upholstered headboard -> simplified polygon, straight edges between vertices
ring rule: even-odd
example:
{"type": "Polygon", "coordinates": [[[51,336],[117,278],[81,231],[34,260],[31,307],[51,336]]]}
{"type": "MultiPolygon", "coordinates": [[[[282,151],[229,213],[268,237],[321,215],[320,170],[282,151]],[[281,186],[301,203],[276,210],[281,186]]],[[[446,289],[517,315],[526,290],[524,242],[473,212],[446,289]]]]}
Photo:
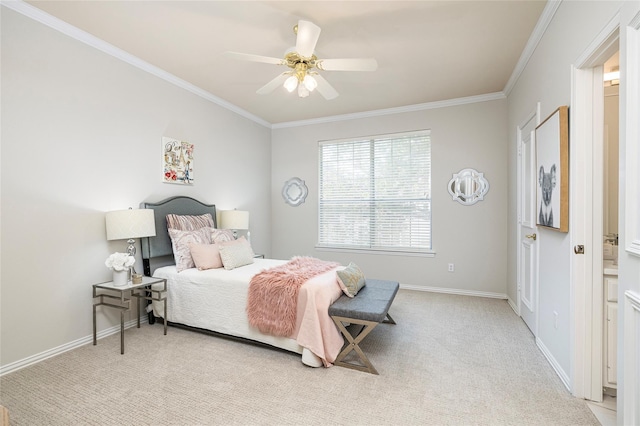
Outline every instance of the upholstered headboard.
{"type": "Polygon", "coordinates": [[[166,219],[167,214],[190,215],[199,215],[211,213],[215,225],[216,223],[216,209],[214,204],[206,204],[190,197],[180,196],[176,196],[156,203],[148,202],[142,202],[139,208],[153,209],[156,231],[156,236],[141,239],[144,274],[150,276],[153,268],[167,265],[174,264],[173,254],[171,240],[168,233],[166,219]]]}

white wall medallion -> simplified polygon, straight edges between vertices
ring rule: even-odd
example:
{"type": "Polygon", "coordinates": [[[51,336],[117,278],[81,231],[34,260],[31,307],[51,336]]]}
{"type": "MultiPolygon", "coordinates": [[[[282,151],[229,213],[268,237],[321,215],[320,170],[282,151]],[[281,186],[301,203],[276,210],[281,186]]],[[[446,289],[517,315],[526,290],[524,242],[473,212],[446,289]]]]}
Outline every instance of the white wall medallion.
{"type": "Polygon", "coordinates": [[[282,195],[286,203],[294,207],[298,206],[304,202],[308,194],[308,189],[304,181],[296,177],[294,177],[286,181],[282,189],[282,195]]]}
{"type": "Polygon", "coordinates": [[[464,205],[471,205],[483,199],[489,189],[489,183],[482,173],[470,168],[461,170],[459,173],[454,173],[452,178],[449,182],[447,187],[448,191],[452,196],[452,199],[464,205]]]}

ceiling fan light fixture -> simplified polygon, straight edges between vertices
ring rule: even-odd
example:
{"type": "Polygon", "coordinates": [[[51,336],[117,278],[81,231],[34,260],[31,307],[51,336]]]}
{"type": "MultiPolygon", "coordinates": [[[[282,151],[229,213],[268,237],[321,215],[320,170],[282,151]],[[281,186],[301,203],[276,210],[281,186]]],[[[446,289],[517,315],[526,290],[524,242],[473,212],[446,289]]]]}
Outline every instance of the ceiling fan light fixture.
{"type": "Polygon", "coordinates": [[[298,87],[298,96],[302,98],[308,97],[310,93],[310,91],[306,88],[304,84],[300,84],[298,87]]]}
{"type": "Polygon", "coordinates": [[[296,76],[292,75],[285,80],[284,84],[284,88],[289,92],[293,92],[298,86],[298,80],[296,76]]]}
{"type": "Polygon", "coordinates": [[[310,92],[311,92],[316,88],[318,84],[316,80],[311,75],[307,74],[306,74],[302,82],[305,88],[310,92]]]}
{"type": "Polygon", "coordinates": [[[318,26],[309,21],[299,20],[294,29],[296,36],[296,44],[285,52],[283,59],[252,54],[232,52],[227,52],[226,55],[236,59],[278,65],[283,65],[289,69],[274,78],[268,83],[255,92],[261,95],[270,93],[282,85],[290,94],[298,88],[298,96],[303,98],[309,96],[311,92],[316,91],[326,100],[335,99],[339,94],[323,76],[321,71],[375,71],[378,66],[377,61],[372,58],[350,58],[334,59],[318,58],[314,52],[321,30],[318,26]]]}

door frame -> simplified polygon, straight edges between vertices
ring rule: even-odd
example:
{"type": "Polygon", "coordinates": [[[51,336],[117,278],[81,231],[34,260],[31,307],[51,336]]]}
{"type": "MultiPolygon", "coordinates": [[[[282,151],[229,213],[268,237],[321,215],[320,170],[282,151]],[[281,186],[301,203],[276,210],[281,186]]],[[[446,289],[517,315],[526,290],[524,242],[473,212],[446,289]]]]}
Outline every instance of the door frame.
{"type": "MultiPolygon", "coordinates": [[[[516,312],[518,316],[522,317],[521,295],[522,289],[521,275],[522,271],[522,226],[523,215],[522,208],[522,198],[524,195],[521,191],[523,178],[522,161],[521,162],[522,150],[522,136],[523,130],[533,119],[535,124],[534,129],[540,124],[540,113],[541,105],[539,101],[533,110],[521,121],[516,130],[517,174],[517,221],[516,244],[517,249],[516,256],[516,312]]],[[[531,330],[535,338],[537,338],[538,310],[538,285],[536,284],[534,305],[536,318],[536,330],[531,330]]],[[[536,281],[538,276],[536,272],[536,281]]],[[[536,243],[536,251],[538,246],[536,243]]]]}
{"type": "Polygon", "coordinates": [[[570,136],[571,152],[570,157],[571,213],[571,246],[584,245],[584,255],[572,255],[571,260],[571,357],[573,361],[571,375],[573,396],[602,402],[603,340],[603,277],[602,273],[603,191],[603,172],[602,153],[604,141],[604,93],[602,64],[619,49],[619,33],[620,17],[617,13],[572,66],[571,79],[572,89],[571,93],[570,136]]]}
{"type": "Polygon", "coordinates": [[[638,424],[640,420],[640,408],[636,402],[640,396],[640,330],[640,287],[637,282],[637,272],[640,267],[640,204],[638,197],[640,186],[639,182],[640,150],[637,143],[640,139],[640,126],[636,119],[640,109],[640,12],[636,5],[625,31],[625,45],[620,55],[626,59],[625,74],[625,89],[620,99],[624,96],[624,115],[620,118],[622,123],[621,130],[624,146],[624,177],[623,175],[625,204],[624,217],[624,252],[622,258],[624,268],[628,273],[624,272],[623,279],[630,279],[619,288],[618,301],[624,300],[623,313],[619,318],[618,338],[622,337],[622,345],[618,344],[618,368],[623,365],[623,374],[618,374],[618,387],[622,386],[622,392],[618,394],[618,416],[620,424],[638,424]]]}

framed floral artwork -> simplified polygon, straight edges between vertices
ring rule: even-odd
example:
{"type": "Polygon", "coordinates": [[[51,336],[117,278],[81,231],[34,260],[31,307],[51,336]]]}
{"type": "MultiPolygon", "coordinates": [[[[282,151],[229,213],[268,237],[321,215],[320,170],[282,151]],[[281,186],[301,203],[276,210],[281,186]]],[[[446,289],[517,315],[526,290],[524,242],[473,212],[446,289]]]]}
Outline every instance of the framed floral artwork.
{"type": "Polygon", "coordinates": [[[194,184],[194,144],[167,137],[162,137],[163,163],[163,182],[177,184],[194,184]]]}

